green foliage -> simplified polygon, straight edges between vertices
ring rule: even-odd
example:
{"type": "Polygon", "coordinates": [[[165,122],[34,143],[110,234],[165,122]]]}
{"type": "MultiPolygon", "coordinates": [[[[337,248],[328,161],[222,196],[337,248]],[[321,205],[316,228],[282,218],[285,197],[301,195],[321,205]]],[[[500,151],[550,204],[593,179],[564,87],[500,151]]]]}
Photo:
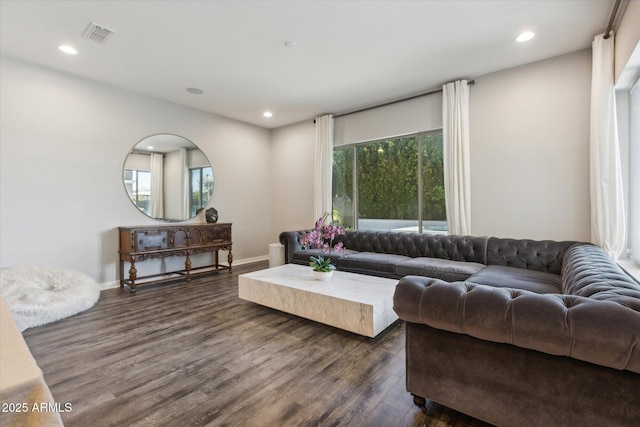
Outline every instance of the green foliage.
{"type": "MultiPolygon", "coordinates": [[[[443,151],[441,133],[406,137],[363,144],[356,146],[357,166],[358,199],[359,217],[369,219],[418,219],[418,197],[419,187],[418,180],[420,155],[418,151],[420,146],[422,151],[423,207],[423,220],[446,220],[444,193],[443,151]]],[[[333,176],[333,187],[334,205],[343,204],[335,207],[342,213],[344,219],[343,224],[353,224],[353,219],[344,218],[349,214],[348,204],[352,202],[353,194],[353,147],[334,149],[333,176]]]]}
{"type": "Polygon", "coordinates": [[[442,133],[425,135],[422,140],[423,164],[422,177],[423,175],[423,220],[433,220],[446,221],[446,215],[444,184],[443,147],[442,133]]]}
{"type": "Polygon", "coordinates": [[[337,268],[331,264],[331,260],[329,258],[325,259],[321,256],[317,257],[311,256],[309,265],[313,268],[314,271],[323,272],[329,272],[337,268]]]}
{"type": "Polygon", "coordinates": [[[416,219],[418,215],[418,186],[417,169],[418,159],[417,142],[415,138],[402,138],[394,140],[389,140],[366,144],[357,147],[357,166],[359,217],[370,219],[416,219]]]}
{"type": "Polygon", "coordinates": [[[334,150],[333,157],[333,190],[333,218],[345,227],[355,227],[355,222],[353,216],[353,157],[353,147],[339,148],[334,150]]]}

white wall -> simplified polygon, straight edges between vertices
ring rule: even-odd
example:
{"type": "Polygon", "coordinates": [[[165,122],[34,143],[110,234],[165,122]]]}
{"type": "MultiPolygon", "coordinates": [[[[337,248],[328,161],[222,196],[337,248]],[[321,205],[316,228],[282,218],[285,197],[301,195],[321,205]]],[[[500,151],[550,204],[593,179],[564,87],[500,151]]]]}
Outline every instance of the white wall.
{"type": "MultiPolygon", "coordinates": [[[[122,167],[127,153],[142,138],[159,133],[179,134],[196,143],[210,160],[215,174],[215,189],[211,205],[220,211],[220,222],[233,222],[234,260],[251,260],[266,256],[268,243],[276,242],[280,231],[307,228],[313,225],[313,165],[315,130],[312,119],[271,131],[3,57],[0,62],[0,266],[31,265],[57,265],[78,269],[105,283],[117,280],[117,226],[152,224],[156,223],[134,209],[122,185],[122,167]]],[[[472,233],[507,237],[587,240],[589,235],[588,128],[591,57],[588,50],[478,77],[471,90],[472,198],[472,233]]],[[[149,271],[158,267],[148,260],[148,264],[149,271]]]]}
{"type": "MultiPolygon", "coordinates": [[[[268,130],[119,89],[5,57],[0,57],[0,266],[35,265],[67,266],[86,273],[102,283],[115,282],[118,259],[117,227],[158,223],[134,209],[122,183],[122,168],[128,152],[138,141],[152,134],[167,133],[180,135],[196,143],[210,160],[215,174],[215,189],[211,205],[218,209],[221,222],[233,222],[234,260],[241,261],[265,256],[270,239],[271,205],[270,134],[268,130]]],[[[154,260],[139,264],[143,274],[147,268],[144,264],[157,262],[165,266],[166,261],[154,260]]]]}
{"type": "Polygon", "coordinates": [[[589,113],[591,70],[591,50],[577,52],[476,78],[470,94],[470,122],[472,206],[472,234],[519,238],[589,240],[590,199],[589,194],[589,113]]]}
{"type": "MultiPolygon", "coordinates": [[[[472,189],[472,234],[520,238],[589,240],[589,113],[591,62],[590,50],[586,50],[479,77],[470,91],[470,122],[472,189]]],[[[274,173],[274,234],[280,231],[312,227],[313,186],[314,126],[310,121],[275,130],[272,136],[274,173]]]]}
{"type": "Polygon", "coordinates": [[[272,151],[271,155],[273,195],[272,208],[273,215],[272,226],[272,242],[278,242],[279,233],[283,231],[312,228],[315,223],[313,198],[314,184],[315,126],[312,120],[302,122],[276,129],[272,133],[272,151]]]}
{"type": "Polygon", "coordinates": [[[623,74],[630,58],[637,47],[640,40],[640,1],[639,0],[629,1],[626,8],[622,19],[615,35],[615,74],[617,84],[623,74]]]}

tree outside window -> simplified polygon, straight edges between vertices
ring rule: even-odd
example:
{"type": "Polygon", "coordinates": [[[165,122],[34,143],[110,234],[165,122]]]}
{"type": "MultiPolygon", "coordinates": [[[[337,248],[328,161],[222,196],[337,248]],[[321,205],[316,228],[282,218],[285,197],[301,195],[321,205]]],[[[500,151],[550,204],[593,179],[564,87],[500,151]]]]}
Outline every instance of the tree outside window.
{"type": "Polygon", "coordinates": [[[358,229],[406,231],[411,232],[447,232],[444,187],[442,132],[413,135],[399,138],[383,140],[336,148],[334,152],[333,175],[333,204],[334,218],[340,221],[345,226],[358,229]]]}

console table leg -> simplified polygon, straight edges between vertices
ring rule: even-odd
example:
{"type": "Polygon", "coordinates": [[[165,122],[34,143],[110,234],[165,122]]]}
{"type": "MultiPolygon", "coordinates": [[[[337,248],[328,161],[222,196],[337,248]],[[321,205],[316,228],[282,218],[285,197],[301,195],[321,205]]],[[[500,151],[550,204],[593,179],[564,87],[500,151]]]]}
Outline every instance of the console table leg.
{"type": "Polygon", "coordinates": [[[123,288],[124,286],[124,263],[122,259],[120,261],[119,276],[120,288],[123,288]]]}
{"type": "Polygon", "coordinates": [[[230,248],[229,250],[227,260],[228,260],[229,272],[231,272],[232,266],[233,256],[230,248]]]}
{"type": "Polygon", "coordinates": [[[189,253],[187,251],[185,264],[186,276],[186,281],[188,282],[191,280],[190,273],[192,265],[192,264],[189,253]]]}
{"type": "Polygon", "coordinates": [[[130,286],[130,290],[131,294],[136,292],[135,285],[135,281],[137,277],[137,270],[135,266],[135,261],[131,260],[131,263],[129,271],[130,286]]]}

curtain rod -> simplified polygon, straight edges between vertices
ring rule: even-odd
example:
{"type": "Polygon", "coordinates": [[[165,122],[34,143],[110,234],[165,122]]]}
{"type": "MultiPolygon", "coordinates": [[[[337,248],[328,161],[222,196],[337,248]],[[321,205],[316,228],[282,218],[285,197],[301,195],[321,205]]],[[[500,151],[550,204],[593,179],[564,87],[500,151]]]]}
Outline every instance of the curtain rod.
{"type": "Polygon", "coordinates": [[[602,38],[607,39],[610,37],[610,33],[620,4],[622,0],[616,0],[606,29],[605,34],[602,38]]]}
{"type": "MultiPolygon", "coordinates": [[[[442,92],[444,90],[440,89],[435,89],[425,92],[420,93],[403,98],[389,101],[383,103],[370,106],[351,111],[346,112],[334,115],[333,118],[335,118],[357,113],[394,104],[397,103],[406,101],[433,94],[442,92]]],[[[469,85],[473,85],[475,82],[473,79],[468,82],[469,85]]]]}

